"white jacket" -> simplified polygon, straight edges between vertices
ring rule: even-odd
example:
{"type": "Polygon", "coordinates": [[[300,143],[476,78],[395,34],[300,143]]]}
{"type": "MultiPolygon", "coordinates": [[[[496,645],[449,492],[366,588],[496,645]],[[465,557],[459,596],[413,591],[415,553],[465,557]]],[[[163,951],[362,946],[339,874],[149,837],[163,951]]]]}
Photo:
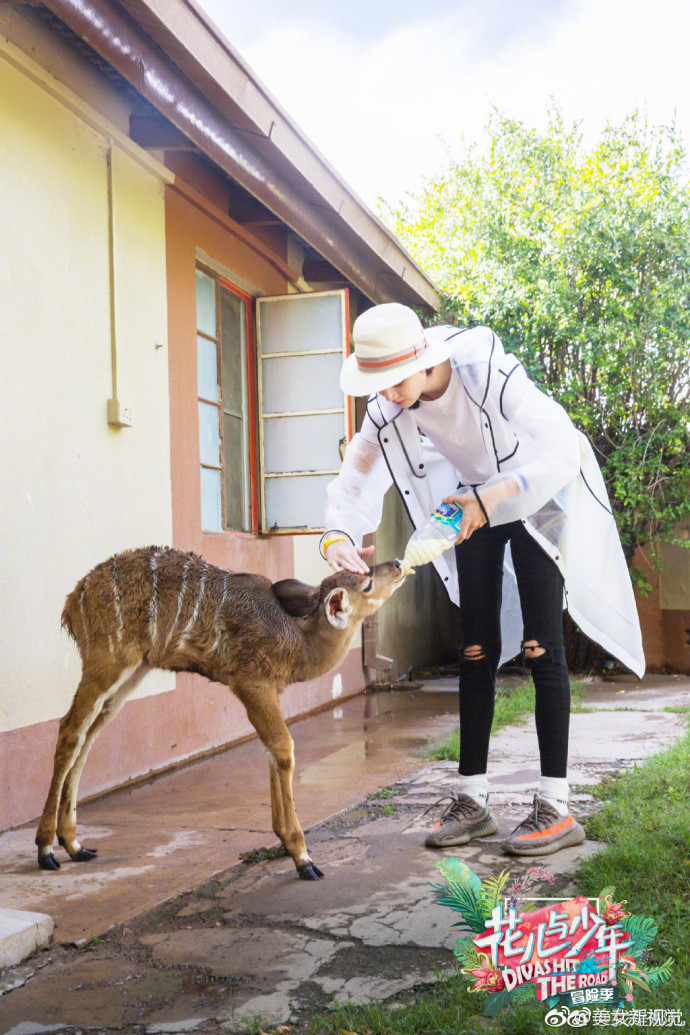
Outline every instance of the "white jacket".
{"type": "MultiPolygon", "coordinates": [[[[645,669],[639,620],[628,569],[601,473],[588,440],[575,428],[562,407],[535,387],[514,355],[505,353],[499,338],[486,326],[463,330],[452,327],[437,327],[426,330],[427,339],[439,334],[455,343],[451,360],[471,403],[494,474],[483,485],[490,486],[511,476],[522,489],[495,507],[490,519],[491,526],[519,520],[555,562],[564,577],[566,605],[577,626],[641,678],[645,669]]],[[[419,527],[446,494],[467,489],[457,471],[418,430],[414,411],[400,408],[377,394],[370,397],[362,427],[349,444],[340,474],[328,487],[324,539],[338,529],[359,546],[363,535],[375,531],[381,521],[384,494],[394,482],[414,527],[419,527]]],[[[523,624],[509,545],[505,557],[501,624],[503,644],[501,663],[520,651],[523,624]]],[[[452,601],[459,603],[455,553],[451,548],[433,563],[452,601]]]]}

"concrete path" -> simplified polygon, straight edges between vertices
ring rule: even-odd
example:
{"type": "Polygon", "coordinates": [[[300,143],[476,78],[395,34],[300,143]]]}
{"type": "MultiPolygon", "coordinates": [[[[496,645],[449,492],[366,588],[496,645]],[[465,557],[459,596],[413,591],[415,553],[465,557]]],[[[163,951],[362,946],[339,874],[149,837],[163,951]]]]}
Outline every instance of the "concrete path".
{"type": "MultiPolygon", "coordinates": [[[[428,884],[439,879],[433,864],[441,854],[423,848],[423,833],[437,813],[421,814],[455,783],[454,763],[423,765],[417,757],[388,791],[364,799],[311,829],[307,842],[327,878],[317,883],[297,881],[292,862],[284,857],[241,863],[202,881],[192,877],[186,890],[146,913],[141,910],[81,948],[60,944],[7,971],[0,981],[0,1035],[24,1035],[47,1030],[123,1029],[128,1032],[239,1031],[259,1013],[265,1031],[282,1022],[292,1025],[294,1034],[306,1032],[308,1019],[326,1008],[333,997],[358,1001],[394,999],[418,985],[435,980],[435,973],[453,965],[452,946],[457,937],[451,912],[434,904],[428,884]]],[[[593,806],[586,788],[607,773],[620,771],[669,745],[685,729],[685,716],[671,709],[690,707],[690,679],[652,676],[640,685],[634,680],[591,685],[572,716],[571,768],[573,811],[583,814],[593,806]]],[[[450,851],[482,875],[508,868],[513,876],[542,863],[555,877],[548,893],[560,895],[572,888],[572,873],[581,855],[598,850],[591,842],[544,859],[516,860],[500,853],[500,842],[526,812],[538,777],[535,756],[536,737],[532,721],[500,731],[492,745],[492,808],[500,821],[497,835],[450,851]]],[[[433,696],[446,729],[454,723],[456,696],[449,681],[411,694],[378,694],[377,715],[389,710],[388,739],[409,738],[408,717],[417,710],[424,715],[423,698],[433,696]]],[[[324,763],[341,784],[351,781],[346,751],[341,763],[324,763]]]]}
{"type": "MultiPolygon", "coordinates": [[[[62,849],[54,848],[62,865],[58,873],[38,870],[34,843],[35,823],[0,834],[0,906],[46,913],[54,918],[57,938],[61,943],[94,937],[239,862],[242,854],[276,841],[271,828],[269,774],[266,751],[256,738],[193,764],[79,805],[78,832],[82,845],[98,848],[98,858],[88,863],[72,863],[62,849]]],[[[423,751],[430,739],[438,738],[457,721],[457,690],[453,693],[372,693],[336,703],[330,709],[290,724],[296,759],[294,786],[298,815],[305,828],[347,808],[366,795],[420,768],[425,762],[414,751],[423,751]]]]}

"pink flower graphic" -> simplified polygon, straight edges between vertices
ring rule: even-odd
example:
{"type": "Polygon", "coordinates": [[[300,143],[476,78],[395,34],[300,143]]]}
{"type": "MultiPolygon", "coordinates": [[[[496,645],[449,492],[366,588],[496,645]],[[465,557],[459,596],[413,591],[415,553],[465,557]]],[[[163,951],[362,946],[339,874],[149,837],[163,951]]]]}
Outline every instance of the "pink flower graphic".
{"type": "Polygon", "coordinates": [[[610,896],[607,895],[605,900],[606,908],[602,913],[602,917],[608,925],[612,925],[631,915],[629,912],[625,911],[623,907],[627,904],[627,900],[617,903],[613,903],[610,896]]]}
{"type": "Polygon", "coordinates": [[[488,992],[496,992],[502,990],[505,986],[505,984],[502,973],[494,966],[490,963],[488,954],[479,954],[481,965],[481,969],[464,969],[462,973],[471,975],[476,978],[474,985],[468,990],[471,992],[483,991],[488,992]]]}

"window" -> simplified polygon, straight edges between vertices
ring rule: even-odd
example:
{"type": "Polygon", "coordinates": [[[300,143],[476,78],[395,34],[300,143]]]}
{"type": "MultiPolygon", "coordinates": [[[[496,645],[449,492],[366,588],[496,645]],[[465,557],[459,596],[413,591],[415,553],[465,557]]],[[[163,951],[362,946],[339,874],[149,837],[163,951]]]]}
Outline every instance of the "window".
{"type": "Polygon", "coordinates": [[[348,297],[346,291],[339,290],[260,298],[256,300],[259,365],[259,401],[262,465],[262,528],[268,531],[322,529],[327,486],[341,466],[340,446],[352,436],[352,409],[339,386],[339,376],[349,339],[348,297]]]}
{"type": "Polygon", "coordinates": [[[339,375],[349,339],[348,302],[346,290],[263,297],[256,300],[258,375],[256,388],[251,297],[208,268],[198,266],[196,277],[197,301],[197,381],[201,491],[201,523],[203,532],[242,531],[266,532],[322,530],[327,485],[340,468],[340,447],[352,436],[352,409],[339,388],[339,375]],[[259,521],[259,485],[261,489],[261,517],[259,521]]]}
{"type": "Polygon", "coordinates": [[[251,531],[257,527],[256,454],[256,437],[254,403],[254,375],[251,298],[212,271],[198,268],[196,277],[197,299],[197,380],[201,477],[201,523],[203,531],[251,531]]]}

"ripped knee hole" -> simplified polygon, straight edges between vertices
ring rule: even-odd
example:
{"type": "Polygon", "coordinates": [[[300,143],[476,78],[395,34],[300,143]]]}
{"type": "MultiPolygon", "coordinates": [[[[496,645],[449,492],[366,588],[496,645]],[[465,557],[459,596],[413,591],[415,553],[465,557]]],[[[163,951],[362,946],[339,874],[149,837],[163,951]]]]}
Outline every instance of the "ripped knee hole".
{"type": "Polygon", "coordinates": [[[535,640],[523,642],[523,648],[526,658],[531,659],[535,659],[542,656],[546,653],[546,649],[535,640]]]}
{"type": "Polygon", "coordinates": [[[466,660],[475,661],[484,659],[485,655],[483,647],[479,645],[473,645],[463,649],[463,656],[466,660]]]}

